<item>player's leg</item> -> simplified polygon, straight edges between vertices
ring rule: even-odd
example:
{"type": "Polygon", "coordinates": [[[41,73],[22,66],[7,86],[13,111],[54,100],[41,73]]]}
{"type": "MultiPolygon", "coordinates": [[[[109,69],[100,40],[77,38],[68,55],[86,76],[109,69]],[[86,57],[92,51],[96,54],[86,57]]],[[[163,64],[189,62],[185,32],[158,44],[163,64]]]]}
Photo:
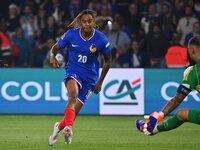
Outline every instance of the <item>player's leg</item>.
{"type": "Polygon", "coordinates": [[[82,107],[84,104],[77,100],[75,106],[75,119],[76,117],[80,111],[82,107]]]}
{"type": "MultiPolygon", "coordinates": [[[[64,138],[66,144],[70,144],[72,141],[72,134],[73,136],[72,130],[69,126],[65,126],[63,130],[63,134],[64,138]]],[[[77,99],[75,106],[75,114],[74,121],[76,116],[77,116],[83,105],[84,104],[80,103],[77,99]]]]}
{"type": "MultiPolygon", "coordinates": [[[[83,105],[84,104],[80,103],[77,99],[75,106],[75,119],[76,117],[80,111],[83,105]]],[[[62,130],[65,126],[65,118],[64,120],[65,116],[61,122],[60,122],[59,126],[59,130],[62,130]]]]}
{"type": "Polygon", "coordinates": [[[167,131],[174,129],[178,127],[184,123],[184,121],[187,121],[182,119],[184,118],[188,118],[186,116],[189,116],[188,115],[188,110],[185,110],[185,111],[180,109],[180,110],[177,111],[176,114],[164,121],[160,124],[157,125],[157,131],[156,130],[156,128],[154,132],[160,132],[167,131]],[[187,115],[185,116],[183,115],[187,115]]]}
{"type": "Polygon", "coordinates": [[[77,102],[77,107],[76,104],[79,91],[79,88],[77,82],[74,80],[69,78],[65,83],[68,91],[68,103],[65,110],[65,114],[63,119],[60,123],[58,122],[54,125],[54,129],[52,134],[49,138],[49,145],[52,146],[56,143],[58,136],[60,131],[66,127],[64,137],[69,136],[70,136],[70,141],[66,142],[67,144],[71,143],[72,131],[73,122],[75,117],[75,115],[76,113],[77,115],[81,108],[78,107],[80,107],[78,103],[77,102]],[[77,112],[75,112],[75,108],[77,108],[77,112]]]}
{"type": "Polygon", "coordinates": [[[179,109],[175,115],[162,122],[162,124],[159,124],[157,127],[158,132],[168,131],[176,128],[183,124],[185,122],[189,122],[197,124],[200,124],[200,110],[188,109],[179,109]]]}
{"type": "MultiPolygon", "coordinates": [[[[65,125],[61,127],[63,128],[64,127],[63,132],[63,134],[65,141],[66,144],[70,144],[71,142],[72,136],[72,132],[73,124],[75,117],[75,107],[79,92],[79,88],[77,82],[75,80],[71,79],[67,82],[67,84],[66,85],[68,93],[68,101],[65,111],[64,122],[63,120],[64,124],[65,125]]],[[[61,129],[60,126],[59,124],[59,129],[61,129]]]]}

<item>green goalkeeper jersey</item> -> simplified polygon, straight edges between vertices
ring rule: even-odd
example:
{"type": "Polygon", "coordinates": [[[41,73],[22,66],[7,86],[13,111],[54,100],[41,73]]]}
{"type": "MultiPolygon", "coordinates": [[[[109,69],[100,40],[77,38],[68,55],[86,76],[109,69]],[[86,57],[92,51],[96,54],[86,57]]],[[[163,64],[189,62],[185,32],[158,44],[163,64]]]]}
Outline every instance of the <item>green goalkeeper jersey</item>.
{"type": "Polygon", "coordinates": [[[199,92],[200,92],[200,60],[199,60],[196,65],[188,67],[185,71],[184,74],[184,79],[183,77],[182,85],[192,90],[195,89],[199,92]]]}

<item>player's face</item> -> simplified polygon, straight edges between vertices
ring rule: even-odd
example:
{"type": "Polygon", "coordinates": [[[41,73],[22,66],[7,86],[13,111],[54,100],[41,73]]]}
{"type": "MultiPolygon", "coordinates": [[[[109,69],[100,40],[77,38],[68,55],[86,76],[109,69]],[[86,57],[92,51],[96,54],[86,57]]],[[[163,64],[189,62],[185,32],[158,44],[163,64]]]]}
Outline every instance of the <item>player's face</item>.
{"type": "Polygon", "coordinates": [[[196,51],[194,46],[189,45],[188,50],[189,56],[190,54],[191,59],[195,61],[195,59],[196,51]]]}
{"type": "Polygon", "coordinates": [[[86,14],[82,16],[80,21],[83,32],[88,33],[93,31],[93,29],[95,22],[94,24],[94,20],[92,16],[93,15],[87,14],[86,14]]]}

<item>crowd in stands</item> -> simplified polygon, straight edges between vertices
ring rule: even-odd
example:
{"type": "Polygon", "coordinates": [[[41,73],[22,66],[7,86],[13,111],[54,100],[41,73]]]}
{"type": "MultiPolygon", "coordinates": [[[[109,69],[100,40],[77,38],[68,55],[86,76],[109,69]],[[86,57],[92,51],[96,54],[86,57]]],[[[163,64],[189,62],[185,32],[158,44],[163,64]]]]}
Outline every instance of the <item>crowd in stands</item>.
{"type": "MultiPolygon", "coordinates": [[[[85,9],[91,9],[97,12],[96,24],[100,27],[98,29],[106,35],[110,43],[112,50],[112,67],[119,68],[168,68],[172,67],[183,68],[189,65],[194,65],[190,59],[187,52],[187,45],[189,40],[194,36],[200,35],[200,0],[16,0],[8,5],[6,13],[0,12],[0,67],[13,67],[48,68],[52,66],[49,63],[49,53],[50,49],[55,43],[66,31],[69,24],[79,12],[85,9]]],[[[68,60],[68,50],[67,47],[59,51],[57,58],[63,68],[68,60]]],[[[103,64],[103,57],[99,56],[100,64],[101,68],[103,64]]]]}

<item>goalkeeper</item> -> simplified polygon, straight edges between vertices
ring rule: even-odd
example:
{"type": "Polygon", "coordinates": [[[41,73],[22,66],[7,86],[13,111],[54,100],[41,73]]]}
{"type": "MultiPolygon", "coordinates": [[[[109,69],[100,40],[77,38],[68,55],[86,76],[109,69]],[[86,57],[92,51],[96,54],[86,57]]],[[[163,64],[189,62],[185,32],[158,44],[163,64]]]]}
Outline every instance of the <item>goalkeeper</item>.
{"type": "Polygon", "coordinates": [[[194,89],[196,89],[199,93],[200,91],[200,36],[197,36],[192,38],[189,42],[188,47],[188,51],[191,58],[193,60],[196,62],[196,65],[188,67],[185,71],[184,73],[184,77],[182,83],[178,88],[176,94],[164,107],[160,112],[155,112],[153,113],[149,116],[145,116],[143,117],[147,120],[145,122],[141,120],[136,120],[136,127],[137,127],[139,131],[143,132],[148,135],[153,135],[159,132],[168,131],[176,128],[183,124],[185,122],[189,122],[193,123],[198,124],[200,125],[200,110],[196,110],[187,108],[183,109],[179,109],[176,113],[176,114],[159,124],[157,123],[160,121],[177,107],[178,107],[187,95],[194,89]]]}

